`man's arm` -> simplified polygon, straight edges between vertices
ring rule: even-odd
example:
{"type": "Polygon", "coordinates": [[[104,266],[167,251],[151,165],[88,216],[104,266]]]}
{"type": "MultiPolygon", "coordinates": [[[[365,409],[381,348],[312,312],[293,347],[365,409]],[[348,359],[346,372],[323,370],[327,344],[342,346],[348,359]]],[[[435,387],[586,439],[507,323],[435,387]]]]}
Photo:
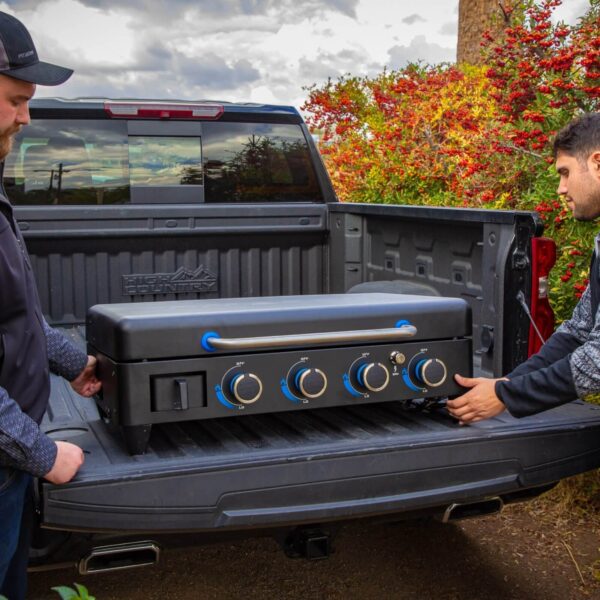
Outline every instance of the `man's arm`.
{"type": "MultiPolygon", "coordinates": [[[[67,482],[73,477],[83,462],[83,451],[72,443],[59,441],[55,442],[42,432],[36,422],[25,414],[4,388],[0,387],[0,465],[16,468],[58,484],[67,482]]],[[[84,395],[91,396],[99,390],[101,385],[95,375],[96,358],[89,357],[57,331],[50,328],[44,320],[44,331],[46,336],[50,366],[52,370],[70,380],[75,390],[84,395]]]]}
{"type": "Polygon", "coordinates": [[[538,413],[576,399],[578,395],[569,363],[573,356],[569,355],[546,367],[511,379],[466,378],[456,375],[455,379],[461,386],[470,388],[468,392],[453,400],[448,400],[447,405],[450,414],[459,420],[461,424],[469,424],[498,415],[506,409],[515,417],[523,417],[538,413]]]}
{"type": "Polygon", "coordinates": [[[594,318],[591,311],[591,293],[588,287],[574,310],[572,318],[562,324],[538,353],[513,370],[506,378],[498,379],[477,378],[471,379],[457,375],[456,379],[459,384],[470,389],[465,394],[447,403],[449,412],[463,424],[473,423],[500,414],[505,408],[515,417],[527,416],[552,408],[593,392],[600,391],[600,370],[596,365],[600,365],[600,330],[595,329],[594,318]]]}
{"type": "Polygon", "coordinates": [[[551,336],[538,352],[519,365],[506,376],[509,380],[545,368],[569,355],[583,343],[572,334],[566,332],[559,329],[551,336]]]}
{"type": "Polygon", "coordinates": [[[49,326],[45,319],[43,320],[50,370],[54,373],[63,377],[69,381],[74,390],[83,396],[90,397],[100,390],[101,384],[96,375],[97,358],[87,355],[61,333],[49,326]]]}
{"type": "Polygon", "coordinates": [[[71,443],[60,441],[55,442],[42,432],[36,422],[23,412],[17,404],[9,395],[5,389],[0,387],[0,465],[14,468],[28,472],[37,477],[43,477],[52,483],[59,484],[66,483],[72,479],[83,463],[84,459],[82,449],[71,443]]]}
{"type": "MultiPolygon", "coordinates": [[[[497,379],[480,378],[468,379],[456,374],[455,378],[458,384],[471,389],[457,399],[447,401],[448,412],[463,424],[473,423],[499,414],[506,408],[514,417],[523,417],[538,413],[576,399],[581,394],[578,390],[573,375],[573,364],[575,353],[561,358],[548,366],[516,377],[497,379]]],[[[575,352],[585,351],[600,358],[600,331],[597,342],[589,340],[575,352]],[[595,350],[590,350],[590,346],[595,346],[595,350]]],[[[591,383],[597,387],[594,391],[600,391],[600,372],[596,366],[596,371],[591,376],[595,380],[591,383]]],[[[587,381],[590,375],[586,375],[587,381]]]]}
{"type": "Polygon", "coordinates": [[[35,476],[42,477],[51,471],[56,460],[57,454],[57,447],[55,442],[42,432],[35,421],[25,414],[4,388],[0,387],[0,464],[29,472],[35,476]]]}
{"type": "Polygon", "coordinates": [[[596,322],[596,315],[592,314],[591,293],[589,285],[576,307],[571,318],[562,324],[540,353],[544,361],[535,361],[535,356],[527,362],[537,367],[533,370],[516,368],[508,377],[509,381],[498,382],[495,386],[496,394],[513,416],[521,417],[533,414],[600,391],[600,328],[596,322]]]}
{"type": "Polygon", "coordinates": [[[76,379],[86,366],[88,361],[87,355],[61,333],[57,330],[49,326],[44,318],[43,323],[47,346],[47,350],[50,369],[52,372],[63,377],[69,381],[76,379]]]}
{"type": "MultiPolygon", "coordinates": [[[[571,362],[574,354],[570,354],[548,366],[521,376],[514,377],[509,380],[496,382],[494,390],[497,396],[513,416],[520,417],[532,415],[577,399],[578,394],[572,372],[571,362]]],[[[590,343],[588,341],[582,348],[590,343]]]]}

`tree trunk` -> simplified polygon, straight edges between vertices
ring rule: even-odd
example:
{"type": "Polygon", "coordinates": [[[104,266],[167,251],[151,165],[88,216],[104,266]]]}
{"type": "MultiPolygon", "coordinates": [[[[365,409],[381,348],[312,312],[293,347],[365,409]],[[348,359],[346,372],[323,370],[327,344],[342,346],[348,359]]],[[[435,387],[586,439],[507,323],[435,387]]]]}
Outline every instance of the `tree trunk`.
{"type": "Polygon", "coordinates": [[[504,27],[504,19],[499,0],[459,0],[459,21],[458,34],[457,63],[481,64],[482,60],[480,44],[482,40],[482,35],[485,30],[490,30],[492,34],[498,35],[504,27]]]}

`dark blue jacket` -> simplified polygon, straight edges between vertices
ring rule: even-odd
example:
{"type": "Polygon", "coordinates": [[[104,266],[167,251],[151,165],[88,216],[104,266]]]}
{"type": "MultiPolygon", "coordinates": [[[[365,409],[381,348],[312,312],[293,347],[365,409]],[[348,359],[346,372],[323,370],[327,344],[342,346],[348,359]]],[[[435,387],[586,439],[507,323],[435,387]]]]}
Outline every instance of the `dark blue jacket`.
{"type": "Polygon", "coordinates": [[[56,455],[56,444],[40,430],[39,425],[47,407],[50,387],[49,368],[73,380],[85,366],[88,357],[83,352],[77,349],[59,333],[48,326],[43,316],[31,265],[21,234],[14,219],[11,205],[5,197],[0,194],[0,465],[12,467],[27,471],[37,476],[43,476],[52,468],[56,455]]]}

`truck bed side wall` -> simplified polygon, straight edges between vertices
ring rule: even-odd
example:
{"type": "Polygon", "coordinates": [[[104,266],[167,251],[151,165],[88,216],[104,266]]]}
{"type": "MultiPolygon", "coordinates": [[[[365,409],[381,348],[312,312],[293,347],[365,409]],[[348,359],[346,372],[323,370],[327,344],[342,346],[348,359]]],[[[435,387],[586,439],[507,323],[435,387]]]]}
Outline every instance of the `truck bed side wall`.
{"type": "Polygon", "coordinates": [[[473,340],[475,372],[487,376],[505,374],[526,358],[529,323],[516,298],[518,291],[522,290],[529,301],[531,284],[530,241],[532,236],[541,233],[539,225],[529,213],[363,204],[340,204],[331,207],[330,221],[331,237],[331,292],[342,292],[361,282],[374,281],[409,281],[433,287],[443,296],[464,298],[471,306],[473,317],[473,340]]]}

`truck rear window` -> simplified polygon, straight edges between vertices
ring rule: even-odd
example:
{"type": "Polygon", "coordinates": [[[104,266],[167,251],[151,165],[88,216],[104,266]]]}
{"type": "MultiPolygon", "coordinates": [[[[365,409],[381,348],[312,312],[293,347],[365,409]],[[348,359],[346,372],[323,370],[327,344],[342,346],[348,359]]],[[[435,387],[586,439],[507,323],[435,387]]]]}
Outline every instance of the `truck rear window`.
{"type": "Polygon", "coordinates": [[[128,122],[113,120],[71,120],[48,119],[34,121],[16,136],[13,150],[5,162],[4,183],[9,198],[16,205],[72,205],[174,202],[198,203],[261,202],[323,202],[323,197],[314,172],[307,143],[300,125],[285,124],[213,122],[202,123],[200,134],[185,135],[128,135],[128,122]]]}

